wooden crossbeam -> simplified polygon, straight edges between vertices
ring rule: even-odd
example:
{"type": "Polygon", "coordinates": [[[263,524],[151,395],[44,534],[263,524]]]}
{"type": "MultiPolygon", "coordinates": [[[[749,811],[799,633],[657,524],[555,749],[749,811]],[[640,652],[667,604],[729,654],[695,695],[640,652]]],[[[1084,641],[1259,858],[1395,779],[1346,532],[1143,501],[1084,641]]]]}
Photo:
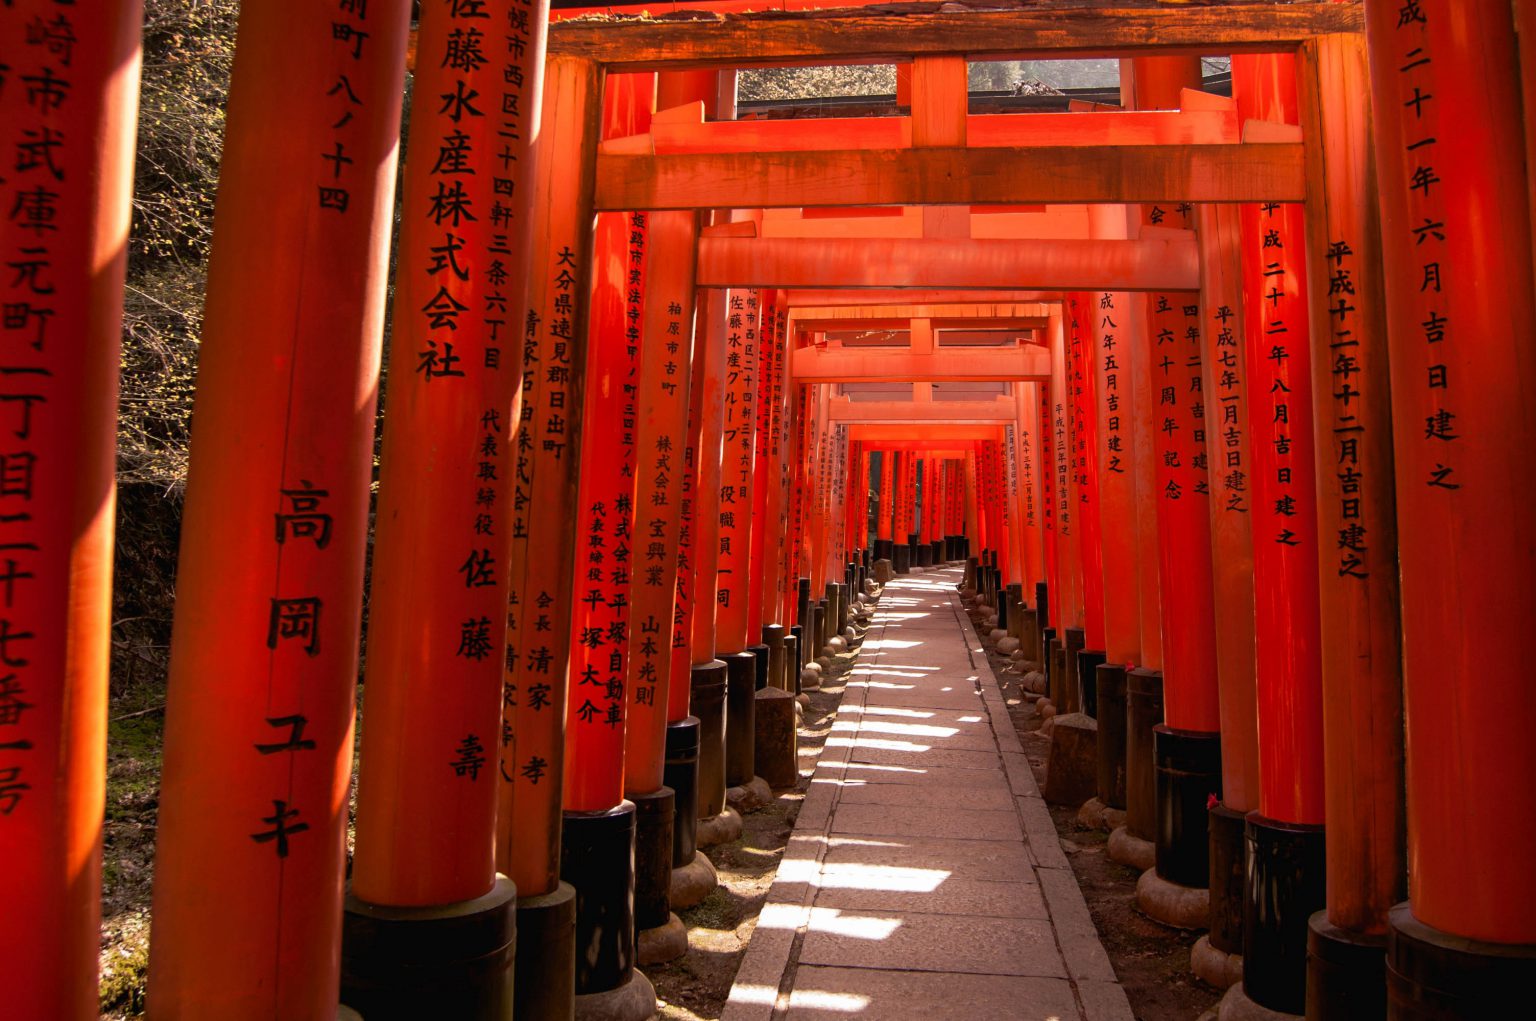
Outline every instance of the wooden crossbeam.
{"type": "Polygon", "coordinates": [[[1017,205],[1063,203],[1303,201],[1305,197],[1304,148],[1301,143],[1248,143],[1231,145],[953,148],[811,152],[598,156],[597,208],[604,210],[815,207],[947,204],[1017,205]]]}
{"type": "Polygon", "coordinates": [[[845,399],[833,399],[828,406],[830,421],[845,423],[927,423],[936,422],[959,423],[1009,423],[1018,419],[1018,409],[1012,397],[991,401],[853,401],[845,399]]]}
{"type": "Polygon", "coordinates": [[[761,239],[706,237],[699,240],[697,282],[700,287],[804,288],[808,287],[1035,288],[1042,290],[1198,290],[1198,253],[1191,233],[1150,240],[1042,240],[1038,241],[907,239],[761,239]]]}
{"type": "Polygon", "coordinates": [[[988,382],[1042,379],[1050,375],[1050,351],[1042,346],[1027,344],[1012,348],[939,348],[929,353],[915,353],[906,349],[860,349],[821,347],[801,347],[791,354],[791,375],[798,382],[950,382],[967,381],[988,382]]]}
{"type": "Polygon", "coordinates": [[[1092,6],[1037,1],[1008,10],[940,11],[940,4],[907,4],[893,10],[851,8],[814,14],[746,14],[659,21],[614,19],[563,22],[549,27],[549,53],[589,59],[620,72],[716,67],[753,67],[851,63],[907,63],[920,56],[964,55],[973,60],[1006,60],[1048,57],[1189,53],[1277,52],[1291,50],[1318,34],[1363,31],[1363,15],[1359,3],[1236,3],[1197,6],[1172,0],[1136,5],[1092,6]]]}

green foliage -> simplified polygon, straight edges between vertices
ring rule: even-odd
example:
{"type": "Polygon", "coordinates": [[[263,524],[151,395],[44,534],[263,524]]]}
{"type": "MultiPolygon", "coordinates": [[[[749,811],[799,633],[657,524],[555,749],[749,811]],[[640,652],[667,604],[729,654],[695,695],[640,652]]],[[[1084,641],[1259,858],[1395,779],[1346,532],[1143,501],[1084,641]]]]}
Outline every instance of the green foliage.
{"type": "Polygon", "coordinates": [[[178,490],[184,483],[198,340],[224,126],[224,111],[233,57],[238,0],[146,0],[143,66],[123,338],[119,444],[120,481],[178,490]]]}

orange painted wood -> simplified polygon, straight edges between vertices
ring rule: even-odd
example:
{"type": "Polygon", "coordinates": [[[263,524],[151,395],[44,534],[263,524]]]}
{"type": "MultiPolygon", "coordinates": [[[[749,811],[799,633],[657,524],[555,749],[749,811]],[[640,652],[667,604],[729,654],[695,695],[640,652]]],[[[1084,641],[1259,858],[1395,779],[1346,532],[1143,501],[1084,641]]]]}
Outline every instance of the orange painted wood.
{"type": "MultiPolygon", "coordinates": [[[[1044,348],[1036,345],[1021,345],[1015,348],[965,349],[940,349],[928,354],[915,354],[900,350],[812,348],[803,348],[793,353],[790,366],[793,377],[801,383],[825,383],[855,381],[1010,381],[1041,378],[1048,372],[1048,356],[1044,348]]],[[[908,429],[898,431],[897,439],[910,434],[908,429]]]]}
{"type": "Polygon", "coordinates": [[[717,647],[716,608],[720,526],[719,494],[722,483],[722,458],[727,370],[727,292],[717,289],[705,290],[699,304],[699,319],[696,326],[695,364],[704,377],[699,397],[699,428],[697,486],[695,490],[693,540],[694,586],[691,610],[691,657],[696,666],[714,661],[717,647]]]}
{"type": "Polygon", "coordinates": [[[1536,429],[1530,398],[1536,375],[1529,194],[1517,169],[1523,157],[1520,87],[1511,9],[1501,4],[1425,4],[1407,20],[1392,4],[1366,4],[1385,267],[1402,608],[1410,904],[1417,919],[1445,932],[1497,942],[1536,943],[1536,885],[1525,849],[1536,840],[1536,814],[1510,808],[1532,804],[1536,769],[1536,689],[1515,672],[1489,668],[1489,643],[1518,642],[1529,632],[1529,605],[1521,595],[1536,565],[1530,532],[1536,429]]]}
{"type": "Polygon", "coordinates": [[[697,523],[697,497],[699,481],[699,448],[701,443],[704,388],[702,314],[703,307],[702,296],[696,295],[694,316],[691,325],[693,332],[693,354],[689,387],[687,433],[679,512],[677,584],[673,618],[670,679],[668,691],[668,721],[673,722],[687,719],[691,700],[692,638],[695,593],[698,572],[695,542],[697,523]]]}
{"type": "Polygon", "coordinates": [[[507,412],[518,384],[516,325],[508,313],[520,265],[493,272],[493,260],[515,258],[524,237],[492,221],[496,192],[475,167],[492,156],[499,130],[504,65],[487,63],[466,70],[445,59],[454,34],[475,26],[476,17],[444,8],[429,8],[423,15],[411,119],[417,130],[405,161],[402,220],[393,327],[370,591],[365,730],[360,766],[352,892],[366,902],[389,905],[447,904],[479,897],[493,887],[501,676],[500,622],[507,599],[508,568],[506,547],[513,425],[507,412]],[[467,103],[470,92],[498,96],[497,105],[467,103]]]}
{"type": "Polygon", "coordinates": [[[999,205],[1187,200],[1225,202],[1258,201],[1267,194],[1282,202],[1304,199],[1303,146],[1297,142],[1224,145],[952,148],[656,155],[598,155],[599,210],[678,208],[916,205],[999,205]],[[1019,166],[1031,166],[1030,174],[1017,173],[1019,166]]]}
{"type": "MultiPolygon", "coordinates": [[[[1218,144],[1239,142],[1238,122],[1233,111],[1138,111],[1105,113],[1033,113],[1028,116],[989,114],[971,115],[965,118],[964,140],[940,144],[992,147],[1218,144]]],[[[642,149],[639,139],[619,139],[600,148],[603,152],[671,154],[903,148],[914,144],[911,117],[880,117],[700,122],[679,119],[655,124],[642,149]]]]}
{"type": "MultiPolygon", "coordinates": [[[[1260,766],[1260,813],[1283,822],[1318,824],[1324,823],[1317,511],[1304,224],[1302,208],[1293,204],[1269,204],[1242,209],[1243,274],[1251,449],[1253,464],[1255,618],[1260,766]]],[[[1243,116],[1294,124],[1297,115],[1293,57],[1241,57],[1234,62],[1234,95],[1243,116]]]]}
{"type": "Polygon", "coordinates": [[[846,63],[903,63],[922,55],[965,54],[970,60],[1009,60],[1040,56],[1118,56],[1124,51],[1199,54],[1290,50],[1315,34],[1360,31],[1362,14],[1357,6],[1316,3],[1193,6],[1170,0],[1152,6],[1047,8],[1024,7],[1010,10],[904,13],[859,11],[803,19],[741,15],[695,21],[616,21],[566,22],[553,28],[551,48],[556,52],[580,56],[624,70],[846,63]]]}
{"type": "Polygon", "coordinates": [[[1393,484],[1387,330],[1376,175],[1370,135],[1370,81],[1363,37],[1326,37],[1308,45],[1299,55],[1297,75],[1307,132],[1322,143],[1310,148],[1314,201],[1307,205],[1308,277],[1330,285],[1311,289],[1311,330],[1329,349],[1312,363],[1318,457],[1319,571],[1328,873],[1327,908],[1332,923],[1354,931],[1385,933],[1388,910],[1404,896],[1403,731],[1380,723],[1402,717],[1398,580],[1394,555],[1397,539],[1393,484]]]}
{"type": "Polygon", "coordinates": [[[764,517],[767,538],[765,542],[762,585],[764,605],[764,622],[785,624],[793,614],[789,604],[789,579],[786,569],[786,559],[791,530],[788,514],[791,501],[790,487],[792,456],[791,388],[789,384],[788,365],[790,343],[789,316],[782,292],[776,292],[770,340],[774,347],[775,366],[769,398],[768,447],[771,460],[767,480],[768,502],[764,517]]]}
{"type": "Polygon", "coordinates": [[[1248,391],[1241,261],[1244,254],[1237,206],[1203,206],[1196,213],[1202,253],[1201,354],[1209,466],[1211,554],[1222,760],[1222,802],[1234,810],[1246,812],[1258,809],[1259,775],[1254,637],[1253,516],[1253,462],[1249,447],[1248,391]]]}
{"type": "MultiPolygon", "coordinates": [[[[637,224],[622,214],[604,213],[596,219],[587,347],[589,385],[583,396],[579,465],[577,501],[566,511],[576,519],[574,575],[569,585],[570,621],[563,809],[572,812],[603,812],[618,805],[625,791],[626,726],[629,704],[640,692],[627,689],[633,563],[636,556],[634,503],[639,344],[625,335],[628,311],[644,315],[645,213],[637,224]],[[633,284],[626,279],[632,267],[638,273],[633,284]]],[[[612,118],[615,106],[628,105],[635,98],[633,86],[619,75],[605,82],[605,121],[612,118]]],[[[652,613],[636,619],[634,637],[641,642],[660,633],[660,620],[652,613]]],[[[655,703],[654,682],[648,691],[655,703]]]]}
{"type": "Polygon", "coordinates": [[[752,519],[758,358],[759,294],[754,290],[727,291],[721,461],[716,502],[718,567],[715,589],[717,650],[726,654],[741,652],[756,640],[748,637],[747,625],[750,582],[749,569],[752,519]]]}
{"type": "MultiPolygon", "coordinates": [[[[0,89],[0,140],[6,151],[0,189],[7,225],[0,231],[7,267],[0,280],[3,307],[4,371],[0,375],[5,441],[0,446],[0,538],[5,564],[0,629],[0,861],[5,863],[6,889],[0,946],[9,980],[2,1010],[15,1016],[70,1020],[96,1017],[101,887],[101,837],[105,787],[115,483],[115,410],[139,75],[140,4],[131,2],[93,9],[22,0],[0,10],[0,61],[7,65],[0,89]]],[[[211,621],[210,645],[234,642],[231,616],[211,621]]],[[[220,816],[221,835],[245,822],[231,809],[220,816]]],[[[270,517],[260,535],[270,541],[270,517]]]]}
{"type": "Polygon", "coordinates": [[[1207,441],[1208,430],[1203,393],[1200,305],[1196,293],[1168,293],[1148,296],[1152,388],[1154,395],[1153,421],[1156,426],[1158,545],[1161,603],[1165,722],[1173,729],[1213,733],[1220,730],[1211,546],[1207,441]]]}
{"type": "Polygon", "coordinates": [[[775,530],[768,515],[769,501],[769,476],[775,466],[771,444],[771,428],[775,379],[782,371],[782,353],[775,342],[776,300],[777,290],[759,293],[758,342],[758,365],[755,382],[754,413],[751,538],[746,582],[747,610],[746,633],[750,645],[760,642],[764,622],[764,561],[767,554],[769,531],[775,530]]]}
{"type": "MultiPolygon", "coordinates": [[[[637,550],[635,508],[641,329],[645,313],[649,222],[646,213],[604,214],[597,216],[587,337],[587,379],[583,394],[576,503],[570,508],[578,527],[571,586],[565,776],[561,802],[565,811],[602,812],[617,807],[626,791],[649,792],[661,784],[631,787],[625,777],[628,713],[631,701],[649,707],[647,735],[663,724],[664,708],[657,705],[655,677],[629,688],[630,638],[660,640],[662,614],[633,620],[630,607],[637,550]]],[[[602,132],[605,137],[648,125],[654,96],[654,75],[610,75],[604,82],[602,132]]],[[[644,754],[647,740],[635,740],[635,757],[651,770],[660,771],[660,750],[653,765],[644,754]]],[[[645,768],[634,783],[646,784],[645,768]]]]}
{"type": "Polygon", "coordinates": [[[1014,429],[1021,546],[1020,564],[1025,603],[1034,603],[1033,585],[1043,578],[1040,511],[1040,457],[1038,447],[1038,427],[1032,414],[1037,383],[1016,384],[1016,418],[1014,429]]]}
{"type": "Polygon", "coordinates": [[[958,55],[920,57],[913,62],[910,130],[911,144],[918,147],[966,146],[967,142],[968,70],[966,58],[958,55]]]}
{"type": "Polygon", "coordinates": [[[565,719],[576,524],[570,510],[577,503],[577,441],[565,410],[578,406],[582,390],[592,245],[591,176],[586,159],[600,136],[601,91],[596,68],[564,60],[550,62],[541,114],[545,142],[534,168],[527,299],[523,333],[523,389],[513,411],[521,426],[516,441],[514,527],[510,540],[515,578],[508,608],[507,647],[503,675],[502,724],[506,737],[497,822],[497,866],[513,880],[524,897],[550,892],[558,886],[566,724],[565,719]]]}
{"type": "Polygon", "coordinates": [[[699,283],[708,287],[901,287],[958,289],[1022,287],[1044,289],[1105,288],[1131,290],[1189,289],[1198,285],[1197,251],[1191,237],[1164,238],[1142,241],[1090,240],[1017,241],[1011,240],[704,238],[699,243],[699,283]]]}
{"type": "Polygon", "coordinates": [[[1091,650],[1105,650],[1105,586],[1102,545],[1102,507],[1098,489],[1097,396],[1096,335],[1093,328],[1097,302],[1092,294],[1074,293],[1067,296],[1065,315],[1068,342],[1069,388],[1071,400],[1071,465],[1080,538],[1080,558],[1082,564],[1085,648],[1091,650]]]}
{"type": "Polygon", "coordinates": [[[1131,405],[1134,417],[1131,436],[1132,466],[1135,482],[1137,548],[1136,585],[1138,594],[1139,658],[1134,665],[1160,671],[1163,665],[1159,560],[1157,550],[1156,408],[1157,393],[1153,384],[1151,340],[1147,311],[1151,296],[1130,295],[1130,311],[1122,323],[1122,343],[1132,351],[1131,405]]]}
{"type": "Polygon", "coordinates": [[[666,724],[672,721],[672,651],[679,570],[679,545],[691,386],[694,308],[693,264],[689,256],[697,227],[692,214],[664,212],[649,215],[645,302],[640,343],[639,413],[636,426],[635,516],[634,561],[629,599],[631,619],[627,689],[629,701],[625,743],[625,791],[632,794],[645,794],[662,786],[666,724]]]}
{"type": "MultiPolygon", "coordinates": [[[[1062,510],[1061,472],[1058,467],[1058,441],[1053,398],[1059,387],[1054,371],[1051,377],[1036,383],[1036,417],[1040,437],[1045,575],[1048,588],[1049,626],[1060,632],[1066,618],[1063,613],[1065,598],[1064,564],[1065,554],[1060,525],[1062,510]]],[[[1059,319],[1049,335],[1052,349],[1053,369],[1059,364],[1065,349],[1059,319]]]]}

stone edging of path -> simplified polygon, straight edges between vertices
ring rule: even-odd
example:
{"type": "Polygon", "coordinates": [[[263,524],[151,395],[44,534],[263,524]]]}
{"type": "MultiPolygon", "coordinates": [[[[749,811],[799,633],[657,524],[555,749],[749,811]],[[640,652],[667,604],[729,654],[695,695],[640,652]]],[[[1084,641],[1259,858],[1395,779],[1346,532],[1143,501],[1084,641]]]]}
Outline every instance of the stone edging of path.
{"type": "MultiPolygon", "coordinates": [[[[1008,713],[998,681],[989,665],[981,641],[953,590],[947,594],[962,633],[1004,769],[1056,938],[1085,1021],[1134,1021],[1134,1014],[1104,949],[1008,713]]],[[[810,923],[817,887],[815,881],[829,845],[832,818],[847,772],[853,741],[823,751],[722,1014],[722,1021],[771,1021],[786,1015],[801,944],[810,923]]],[[[867,687],[846,684],[842,705],[863,708],[867,687]]],[[[869,637],[879,638],[887,625],[876,622],[869,637]]]]}

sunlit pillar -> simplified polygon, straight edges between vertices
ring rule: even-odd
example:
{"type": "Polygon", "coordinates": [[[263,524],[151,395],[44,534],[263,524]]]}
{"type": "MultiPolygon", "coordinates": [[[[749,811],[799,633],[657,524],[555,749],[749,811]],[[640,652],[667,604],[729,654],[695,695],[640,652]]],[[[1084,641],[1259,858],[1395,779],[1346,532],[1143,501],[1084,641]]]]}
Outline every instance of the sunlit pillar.
{"type": "MultiPolygon", "coordinates": [[[[7,225],[0,232],[6,268],[0,279],[5,360],[0,374],[0,408],[5,410],[4,442],[0,443],[0,546],[4,549],[4,607],[0,607],[0,860],[6,864],[5,921],[0,922],[0,948],[9,980],[3,1010],[23,1018],[96,1018],[114,515],[114,465],[119,340],[139,78],[141,6],[137,1],[86,9],[42,0],[20,0],[0,8],[0,200],[7,225]]],[[[253,801],[266,789],[242,791],[242,806],[267,811],[221,815],[220,843],[262,870],[258,880],[270,892],[274,855],[243,857],[271,807],[253,801]]],[[[266,620],[233,618],[228,611],[209,621],[208,646],[223,649],[246,622],[244,635],[266,620]]],[[[322,843],[312,857],[333,910],[339,885],[336,851],[322,843]]],[[[244,734],[264,725],[245,691],[230,706],[244,734]]],[[[319,964],[316,984],[335,990],[335,936],[316,942],[330,960],[319,964]]],[[[382,281],[379,264],[359,260],[358,275],[376,290],[382,281]]],[[[220,706],[210,705],[202,719],[182,717],[193,727],[218,723],[220,706]]],[[[331,675],[335,694],[350,700],[350,678],[331,675]]],[[[234,942],[208,948],[210,959],[239,953],[234,942]]],[[[272,545],[270,517],[251,534],[272,545]]],[[[360,310],[367,288],[358,285],[352,307],[360,310]]],[[[274,484],[261,491],[268,503],[278,498],[274,484]]],[[[300,201],[297,188],[283,199],[294,208],[300,201]]],[[[366,329],[349,338],[355,355],[366,329]]],[[[324,164],[306,164],[317,180],[324,164]]]]}
{"type": "Polygon", "coordinates": [[[1069,666],[1077,697],[1072,709],[1097,716],[1097,671],[1105,661],[1104,619],[1105,615],[1102,539],[1102,507],[1099,493],[1097,429],[1098,425],[1096,360],[1097,335],[1092,326],[1096,313],[1094,295],[1078,292],[1068,295],[1065,311],[1068,327],[1073,499],[1079,536],[1079,557],[1082,575],[1082,639],[1074,638],[1069,666]]]}
{"type": "MultiPolygon", "coordinates": [[[[496,163],[501,138],[528,130],[515,82],[543,68],[541,43],[491,59],[465,56],[463,44],[489,12],[429,7],[422,13],[411,122],[416,128],[406,162],[386,412],[370,586],[365,730],[357,798],[356,850],[344,926],[343,999],[370,1017],[403,1017],[438,1009],[480,1018],[510,1008],[514,884],[498,875],[494,856],[498,777],[495,765],[502,684],[501,625],[507,598],[510,452],[516,436],[510,411],[518,381],[520,282],[539,256],[525,241],[524,207],[502,202],[518,185],[519,156],[496,163]],[[471,959],[488,961],[477,981],[444,990],[409,978],[404,968],[427,946],[441,946],[444,931],[464,933],[454,952],[435,956],[448,971],[471,959]]],[[[595,96],[596,67],[578,78],[595,96]]]]}

